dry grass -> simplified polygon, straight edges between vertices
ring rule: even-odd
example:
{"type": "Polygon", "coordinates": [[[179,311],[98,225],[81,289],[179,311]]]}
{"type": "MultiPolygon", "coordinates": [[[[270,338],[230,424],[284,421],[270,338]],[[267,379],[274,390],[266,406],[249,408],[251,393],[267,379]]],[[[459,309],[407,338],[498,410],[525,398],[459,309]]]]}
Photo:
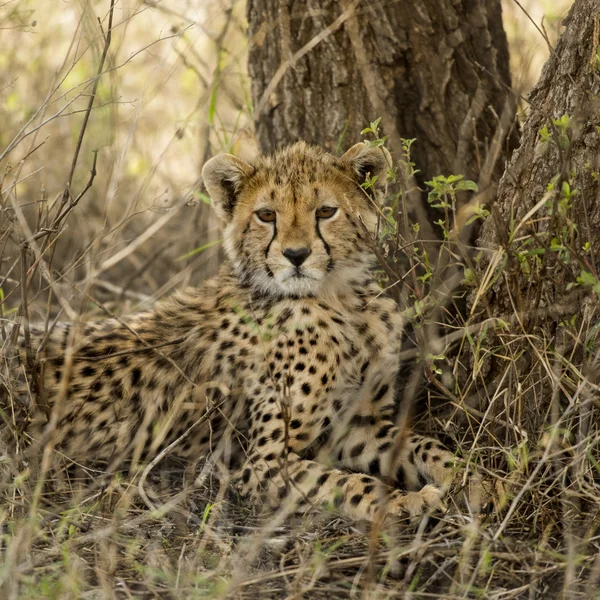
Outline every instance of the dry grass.
{"type": "MultiPolygon", "coordinates": [[[[49,485],[27,492],[25,470],[15,480],[0,447],[0,596],[8,598],[301,598],[590,598],[599,597],[598,472],[598,395],[592,372],[581,373],[583,354],[597,342],[597,309],[591,304],[578,322],[569,321],[571,307],[556,307],[534,316],[540,321],[565,317],[562,337],[551,341],[522,327],[517,310],[496,319],[447,319],[457,314],[451,297],[442,303],[415,254],[393,266],[414,263],[402,292],[411,310],[415,340],[425,361],[414,368],[427,377],[418,427],[442,435],[493,480],[510,489],[510,497],[486,515],[453,506],[435,522],[393,524],[380,531],[328,514],[281,519],[237,500],[219,475],[206,468],[193,480],[179,463],[166,458],[149,474],[140,491],[140,475],[106,474],[84,466],[60,470],[49,485]],[[452,323],[442,334],[437,321],[452,323]],[[415,311],[413,294],[422,299],[415,311]]],[[[0,65],[13,76],[0,86],[2,193],[0,231],[1,328],[6,358],[10,353],[9,323],[23,313],[34,319],[94,317],[107,309],[122,315],[148,305],[174,287],[197,282],[213,272],[219,260],[219,230],[198,189],[199,169],[209,154],[223,149],[251,153],[253,141],[245,129],[249,118],[242,7],[191,2],[135,2],[115,5],[113,33],[101,80],[95,79],[106,44],[109,2],[65,4],[18,2],[0,3],[0,65]],[[88,124],[83,122],[95,82],[99,84],[88,124]],[[90,181],[97,148],[96,176],[90,181]]],[[[514,1],[504,0],[515,84],[523,95],[533,85],[547,51],[546,43],[514,1]]],[[[470,288],[470,304],[483,302],[483,291],[493,276],[499,295],[510,267],[499,267],[500,255],[490,255],[473,270],[476,284],[470,288]]],[[[559,16],[569,3],[521,2],[538,25],[542,14],[553,13],[546,26],[551,45],[557,37],[559,16]]],[[[2,406],[7,421],[13,421],[10,401],[2,406]]],[[[451,265],[430,280],[447,280],[451,265]]],[[[11,388],[4,369],[0,385],[11,388]]]]}

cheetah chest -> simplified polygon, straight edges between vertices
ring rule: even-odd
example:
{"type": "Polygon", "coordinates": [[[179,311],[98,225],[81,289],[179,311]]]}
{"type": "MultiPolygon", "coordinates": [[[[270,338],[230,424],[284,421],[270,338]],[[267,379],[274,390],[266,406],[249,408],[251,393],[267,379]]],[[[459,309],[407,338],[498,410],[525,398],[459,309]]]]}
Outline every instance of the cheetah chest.
{"type": "Polygon", "coordinates": [[[336,417],[345,413],[371,414],[378,407],[367,406],[377,390],[386,389],[382,379],[393,377],[397,367],[397,346],[401,333],[401,324],[378,304],[359,310],[341,305],[330,306],[317,302],[311,303],[305,302],[299,305],[288,303],[280,306],[262,322],[261,341],[256,350],[262,357],[254,362],[262,366],[260,373],[247,373],[242,384],[249,410],[250,436],[260,443],[267,439],[266,433],[274,420],[285,420],[288,428],[287,435],[291,450],[299,451],[311,444],[336,417]]]}

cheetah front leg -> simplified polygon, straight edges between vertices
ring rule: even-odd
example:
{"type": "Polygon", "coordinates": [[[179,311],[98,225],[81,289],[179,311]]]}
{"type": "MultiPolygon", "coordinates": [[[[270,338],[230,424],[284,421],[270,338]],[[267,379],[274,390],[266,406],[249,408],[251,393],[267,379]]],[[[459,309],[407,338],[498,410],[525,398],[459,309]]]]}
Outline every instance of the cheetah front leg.
{"type": "Polygon", "coordinates": [[[311,507],[324,507],[336,509],[350,518],[372,520],[377,516],[383,503],[385,513],[397,516],[418,515],[440,504],[442,492],[434,486],[428,485],[415,492],[405,492],[388,488],[376,477],[329,468],[314,461],[304,459],[293,453],[285,456],[282,447],[278,453],[271,447],[268,454],[253,453],[233,478],[241,493],[256,501],[261,501],[273,510],[283,508],[293,512],[311,507]]]}
{"type": "MultiPolygon", "coordinates": [[[[398,487],[416,490],[432,484],[445,493],[457,478],[457,457],[442,445],[438,440],[416,434],[409,429],[400,430],[390,418],[394,405],[394,380],[385,369],[375,368],[373,372],[366,371],[360,398],[354,401],[353,406],[344,406],[343,398],[333,403],[341,408],[339,416],[334,424],[331,437],[330,452],[337,458],[337,464],[342,467],[380,477],[398,487]],[[358,409],[354,412],[350,411],[354,406],[358,409]]],[[[469,493],[478,485],[476,477],[469,480],[469,493]]]]}
{"type": "Polygon", "coordinates": [[[457,498],[460,504],[466,503],[475,512],[496,502],[496,496],[504,493],[502,487],[492,486],[484,481],[477,469],[468,469],[466,481],[463,480],[464,470],[458,467],[460,460],[436,439],[417,434],[409,429],[401,431],[390,420],[373,417],[360,417],[354,416],[349,430],[334,447],[338,465],[353,470],[381,477],[388,483],[402,489],[415,490],[433,486],[439,490],[441,497],[449,490],[466,485],[457,498]]]}
{"type": "Polygon", "coordinates": [[[297,428],[291,433],[287,430],[295,425],[293,421],[287,425],[282,417],[272,417],[251,435],[253,445],[246,461],[234,476],[234,480],[242,493],[257,501],[262,501],[272,509],[287,507],[291,512],[313,506],[325,506],[336,509],[351,518],[373,520],[380,512],[380,508],[384,503],[386,512],[396,516],[420,514],[440,503],[440,491],[433,486],[427,486],[416,492],[405,492],[388,488],[377,478],[366,474],[352,473],[328,467],[315,461],[301,458],[294,450],[294,440],[303,435],[302,428],[297,428]]]}
{"type": "Polygon", "coordinates": [[[410,430],[401,431],[389,420],[384,418],[355,416],[347,426],[349,431],[336,443],[335,452],[339,464],[343,467],[381,477],[393,481],[395,485],[415,490],[432,483],[443,490],[447,490],[456,474],[456,457],[437,440],[416,434],[410,430]]]}

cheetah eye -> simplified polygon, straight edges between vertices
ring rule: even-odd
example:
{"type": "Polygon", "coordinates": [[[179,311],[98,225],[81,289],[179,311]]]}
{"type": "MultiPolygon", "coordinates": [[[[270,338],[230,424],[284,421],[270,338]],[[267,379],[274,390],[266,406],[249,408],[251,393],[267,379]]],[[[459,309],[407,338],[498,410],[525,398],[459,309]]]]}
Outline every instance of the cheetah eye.
{"type": "Polygon", "coordinates": [[[316,214],[317,218],[322,219],[328,219],[334,216],[336,213],[338,209],[337,207],[329,207],[325,206],[320,208],[316,210],[316,214]]]}
{"type": "Polygon", "coordinates": [[[268,209],[260,209],[255,213],[260,220],[264,222],[274,222],[276,219],[276,212],[272,210],[268,209]]]}

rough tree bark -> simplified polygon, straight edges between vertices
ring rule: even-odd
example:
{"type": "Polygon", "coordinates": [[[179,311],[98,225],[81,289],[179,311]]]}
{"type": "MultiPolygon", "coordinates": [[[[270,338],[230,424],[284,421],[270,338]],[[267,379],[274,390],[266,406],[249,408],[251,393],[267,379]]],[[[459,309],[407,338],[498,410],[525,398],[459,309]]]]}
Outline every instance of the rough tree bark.
{"type": "Polygon", "coordinates": [[[600,0],[576,0],[565,22],[566,29],[544,68],[540,79],[530,96],[530,113],[524,125],[520,147],[515,151],[499,185],[497,198],[491,216],[481,229],[479,243],[484,258],[479,271],[480,289],[471,299],[473,321],[501,317],[502,325],[481,344],[489,358],[473,369],[473,358],[467,368],[467,378],[475,379],[478,372],[487,383],[485,398],[489,401],[494,394],[506,395],[512,412],[517,397],[522,421],[530,432],[540,431],[551,413],[554,423],[573,402],[587,408],[577,415],[580,436],[590,430],[591,395],[597,394],[593,384],[600,382],[599,338],[600,248],[600,0]]]}
{"type": "Polygon", "coordinates": [[[561,301],[566,287],[583,268],[598,275],[598,252],[600,248],[600,70],[599,38],[600,32],[600,0],[576,0],[565,22],[567,28],[544,68],[540,79],[529,98],[531,110],[524,127],[520,146],[513,155],[499,186],[494,219],[490,219],[481,230],[480,245],[490,247],[502,246],[517,257],[519,241],[507,245],[512,222],[518,222],[537,206],[524,225],[523,232],[547,238],[549,232],[571,247],[575,261],[559,261],[559,253],[550,254],[540,278],[515,281],[509,297],[498,297],[494,301],[499,310],[511,310],[511,297],[521,310],[538,308],[541,301],[546,307],[561,301]],[[567,182],[570,188],[577,191],[569,204],[569,210],[555,210],[555,218],[551,217],[553,204],[564,199],[561,182],[567,182]],[[556,227],[564,224],[562,217],[571,219],[576,227],[568,240],[556,227]],[[590,242],[589,251],[583,252],[582,248],[586,241],[590,242]],[[548,193],[548,186],[554,180],[553,192],[548,193]],[[544,197],[548,202],[538,206],[544,197]],[[527,289],[521,289],[524,282],[527,289]]]}
{"type": "MultiPolygon", "coordinates": [[[[381,3],[341,0],[288,2],[280,0],[249,0],[247,7],[249,26],[249,70],[251,75],[257,137],[263,151],[270,151],[300,139],[323,146],[333,151],[344,149],[361,139],[361,130],[377,117],[382,117],[383,132],[390,136],[388,146],[398,158],[401,154],[400,137],[417,139],[412,156],[425,179],[439,174],[460,173],[472,179],[477,178],[504,108],[510,83],[507,41],[503,30],[499,0],[400,0],[381,3]]],[[[507,152],[501,149],[496,176],[501,175],[507,152]]]]}

